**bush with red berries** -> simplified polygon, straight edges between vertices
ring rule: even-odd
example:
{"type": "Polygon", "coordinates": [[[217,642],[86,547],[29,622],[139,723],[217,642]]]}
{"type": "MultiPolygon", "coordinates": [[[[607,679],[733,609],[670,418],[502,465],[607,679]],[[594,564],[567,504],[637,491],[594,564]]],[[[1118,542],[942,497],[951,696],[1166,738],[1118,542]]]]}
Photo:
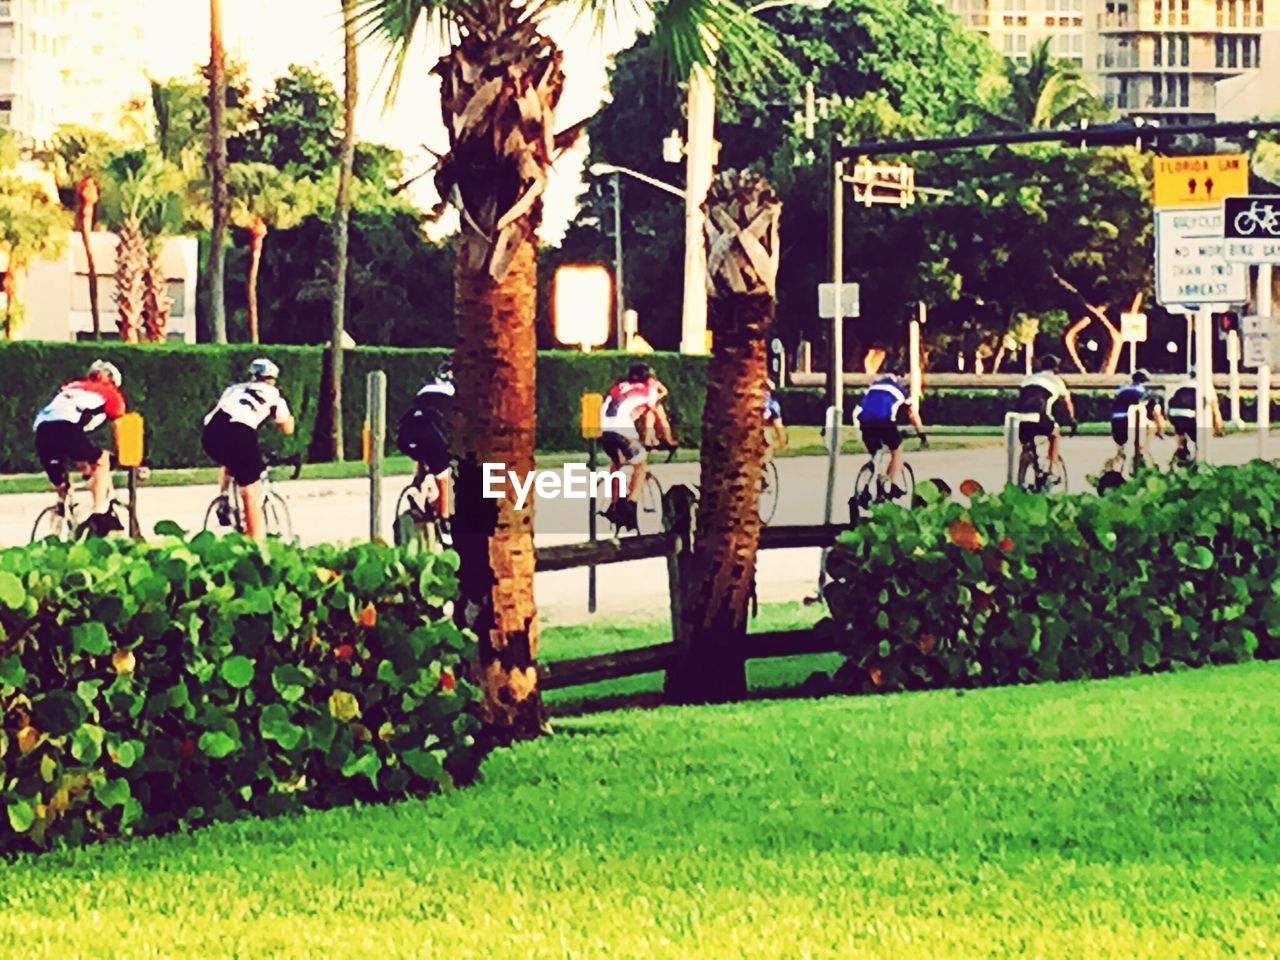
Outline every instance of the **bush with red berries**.
{"type": "Polygon", "coordinates": [[[473,737],[477,723],[467,709],[477,692],[454,668],[473,654],[474,642],[448,616],[456,593],[456,559],[452,554],[408,553],[380,545],[304,548],[201,534],[189,538],[172,526],[147,544],[114,538],[69,545],[51,542],[0,552],[0,852],[179,829],[232,818],[423,795],[473,773],[481,758],[473,737]]]}
{"type": "Polygon", "coordinates": [[[1111,676],[1170,667],[1280,657],[1280,473],[1269,463],[1145,475],[1102,497],[1091,494],[1051,496],[1009,488],[992,495],[971,487],[970,496],[953,500],[933,490],[912,510],[887,503],[843,537],[830,556],[825,597],[847,661],[838,676],[846,688],[865,691],[960,687],[1111,676]]]}

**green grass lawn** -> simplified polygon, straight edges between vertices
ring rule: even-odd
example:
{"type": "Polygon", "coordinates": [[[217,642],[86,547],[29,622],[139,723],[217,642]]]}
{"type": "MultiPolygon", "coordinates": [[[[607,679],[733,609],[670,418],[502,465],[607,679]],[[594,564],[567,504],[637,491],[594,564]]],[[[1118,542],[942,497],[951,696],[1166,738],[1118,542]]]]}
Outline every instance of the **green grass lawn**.
{"type": "Polygon", "coordinates": [[[927,958],[1266,958],[1280,951],[1280,663],[1090,683],[879,697],[756,702],[724,707],[633,711],[559,721],[557,735],[492,755],[478,785],[430,800],[215,827],[195,833],[6,862],[0,892],[0,943],[9,957],[397,957],[927,958]]]}
{"type": "MultiPolygon", "coordinates": [[[[540,638],[540,658],[548,662],[589,656],[670,642],[671,631],[668,619],[645,619],[611,620],[601,617],[587,624],[543,628],[540,638]]],[[[655,672],[625,678],[546,691],[544,697],[552,713],[569,714],[638,703],[651,704],[658,700],[662,689],[663,673],[655,672]]],[[[748,684],[754,695],[761,696],[792,690],[818,671],[831,672],[840,664],[840,657],[831,653],[749,661],[748,666],[748,684]]],[[[826,606],[798,603],[763,604],[749,626],[749,632],[756,633],[809,628],[825,615],[826,606]]]]}

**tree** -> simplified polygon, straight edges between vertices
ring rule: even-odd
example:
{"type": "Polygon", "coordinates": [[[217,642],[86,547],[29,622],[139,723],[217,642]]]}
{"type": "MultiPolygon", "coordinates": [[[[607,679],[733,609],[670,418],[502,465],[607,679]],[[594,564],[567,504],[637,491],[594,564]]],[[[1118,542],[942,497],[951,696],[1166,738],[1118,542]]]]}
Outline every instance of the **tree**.
{"type": "Polygon", "coordinates": [[[101,338],[102,332],[97,270],[92,241],[100,192],[98,178],[106,159],[117,145],[108,135],[87,128],[66,126],[59,129],[55,141],[54,148],[63,165],[66,175],[74,185],[76,200],[75,225],[85,252],[93,332],[95,339],[101,338]]]}
{"type": "Polygon", "coordinates": [[[329,437],[332,457],[336,460],[343,459],[342,398],[343,352],[344,348],[350,231],[351,195],[356,155],[356,112],[358,105],[358,44],[355,1],[343,0],[345,90],[344,95],[340,169],[333,229],[334,263],[334,283],[331,302],[328,384],[329,437]]]}
{"type": "Polygon", "coordinates": [[[135,342],[143,338],[159,341],[165,338],[171,302],[167,294],[166,278],[159,265],[159,255],[165,239],[179,230],[184,223],[182,174],[175,166],[167,162],[154,147],[122,149],[110,158],[104,167],[103,219],[117,234],[116,302],[118,331],[122,341],[135,342]]]}
{"type": "Polygon", "coordinates": [[[1003,89],[997,94],[994,106],[981,111],[987,124],[998,129],[1020,130],[1027,129],[1052,129],[1104,118],[1106,111],[1078,69],[1067,61],[1054,57],[1051,51],[1051,38],[1046,38],[1034,46],[1025,65],[1007,58],[1002,69],[1003,89]]]}
{"type": "MultiPolygon", "coordinates": [[[[396,76],[404,69],[406,52],[425,21],[453,43],[433,70],[441,81],[441,109],[450,145],[436,167],[435,183],[440,196],[459,210],[461,225],[456,239],[455,304],[457,323],[454,370],[459,415],[452,437],[458,463],[455,540],[460,560],[461,606],[479,641],[479,682],[484,692],[480,715],[490,736],[500,740],[535,736],[542,728],[543,713],[537,689],[537,626],[533,590],[534,554],[531,509],[516,509],[514,498],[488,499],[483,496],[483,464],[498,463],[520,478],[534,469],[536,254],[535,237],[550,169],[559,153],[576,139],[577,129],[556,133],[555,118],[564,83],[561,52],[541,28],[556,2],[519,8],[503,0],[360,0],[371,27],[392,42],[396,76]]],[[[659,48],[671,53],[678,76],[711,59],[718,35],[721,53],[742,51],[753,24],[742,8],[728,1],[709,5],[668,4],[657,8],[654,32],[659,48]]],[[[604,6],[578,5],[604,15],[604,6]]]]}
{"type": "Polygon", "coordinates": [[[223,35],[222,0],[210,0],[210,60],[208,68],[209,146],[208,163],[211,186],[212,224],[208,265],[208,283],[211,312],[211,326],[214,343],[227,343],[225,291],[225,246],[230,213],[230,204],[227,188],[228,161],[225,116],[227,101],[227,66],[223,35]]]}
{"type": "Polygon", "coordinates": [[[56,257],[61,253],[68,229],[67,218],[56,198],[49,196],[39,184],[26,180],[14,169],[18,159],[17,146],[11,137],[0,131],[0,266],[4,267],[0,281],[0,292],[4,297],[3,325],[5,338],[12,340],[24,317],[23,290],[26,268],[36,257],[56,257]]]}
{"type": "Polygon", "coordinates": [[[706,203],[712,353],[707,373],[707,395],[703,412],[700,487],[692,575],[682,605],[689,646],[686,660],[668,673],[667,695],[679,701],[734,700],[746,695],[744,644],[751,598],[754,594],[756,557],[762,524],[759,509],[766,445],[761,413],[765,402],[767,371],[766,342],[773,322],[780,251],[779,236],[780,202],[768,183],[757,174],[728,172],[714,179],[706,203]]]}
{"type": "Polygon", "coordinates": [[[228,176],[232,197],[232,221],[248,233],[250,256],[247,284],[247,323],[250,342],[259,343],[258,282],[263,246],[269,231],[289,229],[296,226],[322,206],[318,185],[313,181],[294,177],[292,170],[279,170],[273,166],[261,163],[230,164],[228,176]]]}
{"type": "Polygon", "coordinates": [[[333,168],[341,143],[340,134],[342,103],[332,84],[322,75],[307,67],[295,64],[288,67],[286,74],[276,79],[260,104],[254,108],[244,130],[229,141],[229,152],[234,162],[269,163],[281,168],[289,167],[302,176],[318,178],[333,168]]]}

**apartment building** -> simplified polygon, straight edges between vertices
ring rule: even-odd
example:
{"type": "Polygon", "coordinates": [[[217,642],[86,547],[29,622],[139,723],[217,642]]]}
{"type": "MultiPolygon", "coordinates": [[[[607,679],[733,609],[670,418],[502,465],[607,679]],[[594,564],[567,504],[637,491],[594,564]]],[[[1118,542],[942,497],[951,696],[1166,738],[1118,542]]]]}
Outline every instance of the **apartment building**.
{"type": "Polygon", "coordinates": [[[945,0],[945,7],[967,26],[985,34],[998,52],[1015,61],[1025,62],[1031,49],[1047,38],[1054,55],[1083,69],[1086,65],[1086,53],[1092,9],[1100,0],[945,0]]]}
{"type": "Polygon", "coordinates": [[[25,146],[47,144],[59,124],[80,123],[119,133],[126,102],[146,97],[144,18],[140,5],[129,0],[0,0],[0,128],[12,130],[25,146]]]}
{"type": "Polygon", "coordinates": [[[1123,114],[1173,123],[1210,120],[1215,116],[1215,83],[1256,71],[1262,66],[1262,34],[1266,25],[1266,0],[1106,0],[1104,9],[1096,15],[1096,48],[1091,65],[1097,87],[1107,104],[1123,114]]]}

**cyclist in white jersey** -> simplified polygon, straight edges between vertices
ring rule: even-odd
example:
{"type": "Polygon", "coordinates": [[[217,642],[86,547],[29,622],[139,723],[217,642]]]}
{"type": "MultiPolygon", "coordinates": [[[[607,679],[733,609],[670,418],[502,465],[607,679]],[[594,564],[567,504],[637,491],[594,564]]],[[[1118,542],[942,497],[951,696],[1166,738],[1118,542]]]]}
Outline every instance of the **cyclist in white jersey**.
{"type": "Polygon", "coordinates": [[[646,474],[647,453],[640,434],[645,416],[661,402],[663,392],[648,366],[642,362],[631,365],[626,376],[615,382],[605,396],[601,414],[601,449],[609,457],[612,471],[619,472],[626,464],[632,467],[626,499],[616,500],[617,491],[609,484],[615,498],[603,515],[621,527],[636,528],[638,500],[646,474]]]}
{"type": "Polygon", "coordinates": [[[241,491],[247,535],[260,540],[265,532],[260,483],[266,467],[258,442],[257,429],[269,418],[286,436],[294,432],[295,422],[287,404],[276,385],[280,369],[269,359],[257,359],[249,366],[250,381],[229,386],[223,393],[214,409],[205,417],[202,441],[204,451],[221,466],[220,484],[224,501],[219,507],[219,519],[224,523],[230,522],[230,504],[225,501],[230,479],[234,478],[241,491]]]}

